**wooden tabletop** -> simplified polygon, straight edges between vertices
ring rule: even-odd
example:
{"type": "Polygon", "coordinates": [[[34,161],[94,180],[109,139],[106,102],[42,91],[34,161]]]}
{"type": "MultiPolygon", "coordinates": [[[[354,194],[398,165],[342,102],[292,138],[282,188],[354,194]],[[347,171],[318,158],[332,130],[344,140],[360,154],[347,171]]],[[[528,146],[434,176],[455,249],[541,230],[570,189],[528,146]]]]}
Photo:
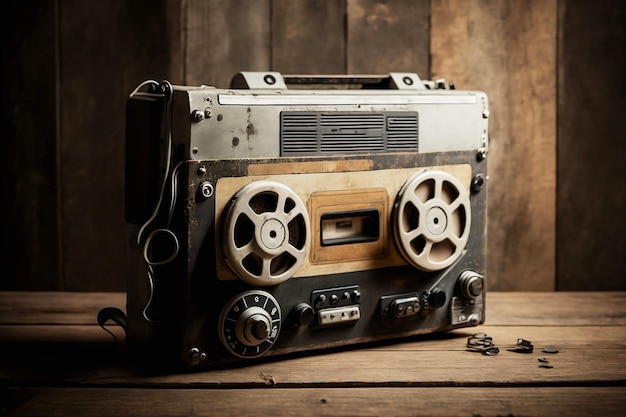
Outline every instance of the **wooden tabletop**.
{"type": "MultiPolygon", "coordinates": [[[[125,307],[125,293],[3,292],[0,297],[0,414],[10,416],[226,416],[484,416],[626,416],[626,292],[487,293],[487,323],[477,328],[455,330],[444,334],[416,337],[396,343],[380,343],[360,348],[336,349],[326,353],[285,358],[228,369],[181,372],[139,372],[129,361],[128,351],[95,323],[97,313],[103,306],[125,307]],[[467,350],[467,338],[481,331],[490,336],[500,352],[493,357],[467,350]],[[510,352],[520,338],[533,342],[533,353],[510,352]],[[545,347],[558,347],[558,353],[542,352],[545,347]]],[[[123,340],[123,331],[112,324],[109,328],[123,340]]]]}

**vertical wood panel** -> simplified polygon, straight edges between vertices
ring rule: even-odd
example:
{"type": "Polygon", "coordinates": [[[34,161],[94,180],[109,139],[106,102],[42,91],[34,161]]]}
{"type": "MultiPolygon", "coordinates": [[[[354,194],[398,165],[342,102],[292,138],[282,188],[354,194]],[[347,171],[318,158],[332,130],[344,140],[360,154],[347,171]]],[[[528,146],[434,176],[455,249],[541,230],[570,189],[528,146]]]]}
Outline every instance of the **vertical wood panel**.
{"type": "Polygon", "coordinates": [[[459,89],[478,89],[486,92],[490,101],[490,133],[488,203],[488,276],[490,290],[553,290],[555,285],[555,216],[556,164],[556,0],[512,1],[481,0],[461,1],[432,0],[431,56],[433,77],[453,80],[459,89]]]}
{"type": "Polygon", "coordinates": [[[559,5],[560,26],[559,43],[558,199],[557,226],[557,289],[562,290],[626,290],[626,219],[626,126],[623,113],[626,108],[626,3],[619,0],[596,2],[573,0],[560,0],[559,5]]]}
{"type": "Polygon", "coordinates": [[[272,69],[283,73],[298,74],[345,74],[345,0],[296,0],[292,1],[272,1],[272,32],[272,69]]]}
{"type": "Polygon", "coordinates": [[[185,26],[183,30],[185,83],[189,85],[205,84],[224,88],[229,86],[232,76],[239,71],[264,70],[270,69],[270,0],[233,0],[224,2],[220,0],[191,0],[182,3],[186,5],[184,12],[185,26]]]}
{"type": "Polygon", "coordinates": [[[429,78],[429,6],[430,0],[396,0],[392,1],[372,0],[348,0],[347,72],[351,73],[382,74],[394,71],[399,72],[414,72],[424,79],[429,78]]]}
{"type": "Polygon", "coordinates": [[[2,268],[0,274],[0,289],[27,289],[36,288],[44,290],[58,289],[60,279],[58,257],[58,210],[56,164],[56,84],[55,59],[56,39],[55,35],[57,2],[22,1],[13,3],[3,22],[2,62],[4,79],[2,115],[2,192],[4,208],[2,218],[2,268]]]}
{"type": "Polygon", "coordinates": [[[125,100],[134,87],[147,78],[177,78],[177,65],[170,66],[170,60],[176,57],[176,46],[168,37],[171,26],[177,19],[168,20],[171,12],[177,9],[175,2],[156,3],[149,1],[117,2],[84,2],[76,0],[62,0],[60,4],[59,63],[60,84],[59,88],[60,124],[58,167],[60,171],[61,225],[63,282],[59,289],[72,290],[125,290],[128,273],[130,242],[124,217],[124,126],[125,100]]]}
{"type": "Polygon", "coordinates": [[[123,290],[130,265],[130,241],[123,218],[124,104],[129,92],[147,78],[166,79],[179,84],[227,86],[236,71],[274,69],[282,72],[331,73],[385,73],[391,71],[415,71],[423,78],[446,78],[462,89],[485,90],[491,99],[488,270],[491,290],[553,290],[557,262],[557,289],[625,289],[622,273],[626,266],[626,223],[622,218],[626,208],[625,128],[620,112],[625,106],[624,4],[617,0],[591,4],[576,0],[468,0],[333,0],[329,1],[237,0],[184,0],[113,2],[106,3],[59,0],[44,3],[29,1],[14,4],[2,53],[8,87],[3,94],[7,135],[3,169],[3,189],[10,204],[4,222],[2,288],[22,289],[123,290]],[[556,138],[558,108],[558,195],[556,138]]]}

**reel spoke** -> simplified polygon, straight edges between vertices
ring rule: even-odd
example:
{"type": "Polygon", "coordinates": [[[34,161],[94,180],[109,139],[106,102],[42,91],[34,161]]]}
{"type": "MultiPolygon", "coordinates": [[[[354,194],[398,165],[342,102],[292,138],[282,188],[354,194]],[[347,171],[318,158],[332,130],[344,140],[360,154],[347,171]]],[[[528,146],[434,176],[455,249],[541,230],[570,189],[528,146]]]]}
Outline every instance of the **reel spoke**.
{"type": "Polygon", "coordinates": [[[407,204],[412,204],[415,209],[419,212],[420,212],[421,207],[422,209],[426,200],[422,201],[422,200],[418,194],[413,192],[408,194],[407,204]]]}
{"type": "Polygon", "coordinates": [[[417,258],[420,259],[430,260],[431,251],[433,250],[433,242],[431,241],[426,241],[426,243],[422,251],[417,254],[417,258]]]}
{"type": "Polygon", "coordinates": [[[404,232],[404,239],[410,242],[412,241],[419,236],[423,235],[424,233],[423,227],[419,226],[418,227],[407,232],[404,232]]]}
{"type": "Polygon", "coordinates": [[[272,278],[271,267],[271,263],[274,258],[270,257],[264,257],[266,258],[262,258],[262,262],[261,275],[262,277],[271,278],[272,278]]]}
{"type": "Polygon", "coordinates": [[[308,214],[298,209],[294,209],[286,213],[283,214],[285,223],[289,224],[290,223],[296,218],[300,215],[307,216],[308,216],[308,214]]]}
{"type": "Polygon", "coordinates": [[[262,222],[262,219],[260,215],[255,212],[249,204],[249,201],[248,204],[242,204],[241,214],[245,215],[254,225],[256,225],[262,222]]]}
{"type": "Polygon", "coordinates": [[[243,246],[234,248],[234,253],[235,255],[234,260],[239,263],[249,255],[254,252],[254,246],[253,241],[249,242],[243,246]]]}
{"type": "Polygon", "coordinates": [[[449,231],[446,235],[446,237],[454,247],[458,248],[459,247],[464,246],[464,240],[460,237],[455,234],[451,231],[449,231]]]}
{"type": "Polygon", "coordinates": [[[283,216],[287,215],[289,211],[287,206],[288,196],[284,193],[279,193],[277,197],[277,201],[276,214],[279,215],[283,216]]]}
{"type": "Polygon", "coordinates": [[[437,200],[442,200],[443,192],[443,185],[444,183],[442,178],[438,176],[434,178],[434,196],[433,198],[437,200]]]}
{"type": "Polygon", "coordinates": [[[448,205],[448,210],[450,213],[454,213],[458,208],[462,206],[463,202],[461,196],[459,195],[450,203],[448,205]]]}
{"type": "Polygon", "coordinates": [[[302,249],[299,249],[291,244],[287,244],[285,248],[285,252],[295,258],[298,258],[303,256],[304,252],[302,249]]]}

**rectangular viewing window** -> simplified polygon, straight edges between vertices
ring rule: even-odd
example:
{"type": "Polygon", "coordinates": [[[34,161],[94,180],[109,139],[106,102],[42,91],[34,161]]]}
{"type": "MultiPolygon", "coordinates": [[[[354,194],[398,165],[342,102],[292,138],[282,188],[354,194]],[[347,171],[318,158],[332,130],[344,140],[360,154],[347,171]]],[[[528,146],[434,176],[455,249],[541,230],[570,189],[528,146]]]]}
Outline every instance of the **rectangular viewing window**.
{"type": "Polygon", "coordinates": [[[340,245],[375,241],[379,239],[379,212],[375,209],[367,209],[362,210],[328,213],[321,215],[321,242],[322,246],[340,245]]]}

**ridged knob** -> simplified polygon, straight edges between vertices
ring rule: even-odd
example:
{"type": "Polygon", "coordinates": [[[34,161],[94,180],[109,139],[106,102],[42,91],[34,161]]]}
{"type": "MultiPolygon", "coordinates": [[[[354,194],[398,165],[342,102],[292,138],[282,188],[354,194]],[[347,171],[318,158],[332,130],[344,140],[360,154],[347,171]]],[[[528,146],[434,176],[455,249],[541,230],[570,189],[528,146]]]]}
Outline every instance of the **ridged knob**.
{"type": "Polygon", "coordinates": [[[484,287],[484,280],[483,276],[474,271],[469,270],[464,272],[459,276],[458,287],[459,291],[462,296],[469,299],[475,299],[483,293],[484,287]]]}
{"type": "Polygon", "coordinates": [[[293,320],[294,326],[298,327],[307,326],[313,321],[314,315],[314,310],[309,304],[305,303],[300,303],[293,308],[292,313],[293,320]]]}

